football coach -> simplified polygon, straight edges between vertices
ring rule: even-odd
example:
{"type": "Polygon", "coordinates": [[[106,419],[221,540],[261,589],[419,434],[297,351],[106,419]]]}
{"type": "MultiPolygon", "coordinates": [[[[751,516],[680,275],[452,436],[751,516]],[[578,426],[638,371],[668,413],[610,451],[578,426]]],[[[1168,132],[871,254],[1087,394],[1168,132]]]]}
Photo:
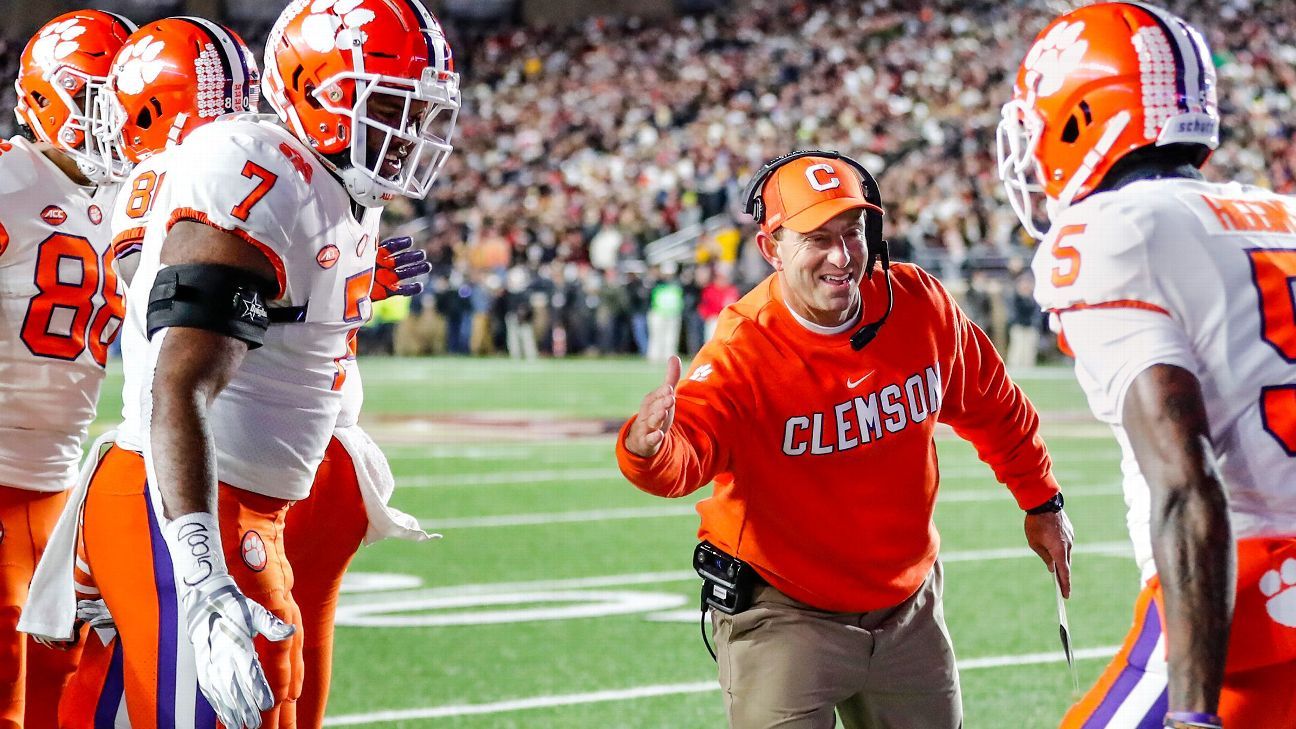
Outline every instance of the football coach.
{"type": "Polygon", "coordinates": [[[669,360],[664,384],[647,394],[618,437],[617,457],[622,473],[640,489],[664,497],[682,497],[714,481],[714,494],[698,504],[701,521],[695,564],[704,575],[704,594],[711,604],[720,680],[731,728],[831,729],[836,709],[846,729],[910,727],[954,729],[963,721],[958,675],[941,603],[943,579],[933,512],[939,478],[934,432],[941,421],[972,443],[1025,513],[1025,538],[1070,595],[1069,557],[1073,536],[1032,404],[1010,379],[991,343],[937,280],[914,264],[889,264],[881,235],[883,208],[876,183],[858,162],[834,152],[797,152],[774,160],[757,173],[746,193],[746,209],[760,226],[755,241],[775,272],[721,315],[717,334],[699,353],[682,385],[679,359],[669,360]]]}

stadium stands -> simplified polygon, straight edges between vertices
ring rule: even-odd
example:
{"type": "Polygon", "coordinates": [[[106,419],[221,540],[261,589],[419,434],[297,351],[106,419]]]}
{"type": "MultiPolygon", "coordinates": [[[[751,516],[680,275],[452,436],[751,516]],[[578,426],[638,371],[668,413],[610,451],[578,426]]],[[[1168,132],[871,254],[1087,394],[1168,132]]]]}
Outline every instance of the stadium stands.
{"type": "MultiPolygon", "coordinates": [[[[642,263],[648,243],[707,219],[714,223],[698,240],[681,273],[687,303],[681,345],[688,351],[701,341],[700,290],[692,264],[724,267],[743,291],[767,273],[753,246],[740,245],[750,232],[736,199],[749,173],[767,159],[795,148],[835,148],[856,156],[877,173],[888,208],[887,233],[899,255],[929,265],[961,295],[979,296],[970,270],[986,269],[982,323],[1004,342],[1012,286],[1009,280],[1029,257],[1028,242],[1005,200],[993,166],[994,129],[1009,86],[1005,79],[1054,9],[1025,2],[747,0],[717,13],[658,21],[592,19],[569,28],[450,29],[465,90],[454,155],[428,202],[396,213],[389,225],[413,231],[435,263],[432,285],[413,311],[400,336],[383,338],[401,351],[502,352],[510,339],[506,322],[533,328],[541,353],[642,352],[648,293],[661,272],[642,263]]],[[[1167,4],[1206,31],[1219,69],[1225,133],[1234,139],[1211,160],[1206,172],[1296,193],[1296,23],[1285,0],[1174,1],[1167,4]]],[[[3,73],[10,78],[22,39],[0,39],[3,73]]],[[[2,85],[0,105],[12,106],[12,87],[2,85]]]]}

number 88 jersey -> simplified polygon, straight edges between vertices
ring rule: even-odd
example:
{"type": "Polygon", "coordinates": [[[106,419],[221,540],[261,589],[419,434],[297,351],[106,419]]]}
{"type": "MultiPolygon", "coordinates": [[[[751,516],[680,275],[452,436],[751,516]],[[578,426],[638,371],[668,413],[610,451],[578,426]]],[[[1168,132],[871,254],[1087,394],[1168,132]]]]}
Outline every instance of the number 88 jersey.
{"type": "Polygon", "coordinates": [[[110,249],[106,215],[114,188],[94,189],[77,185],[28,140],[17,138],[0,144],[0,485],[36,491],[60,491],[70,486],[80,460],[82,443],[95,412],[110,342],[116,337],[122,320],[123,304],[110,249]]]}
{"type": "Polygon", "coordinates": [[[268,117],[242,115],[214,121],[191,132],[180,145],[156,156],[166,159],[155,170],[163,182],[156,188],[141,243],[139,267],[130,285],[123,347],[126,377],[120,445],[142,452],[147,448],[152,374],[157,348],[146,339],[146,305],[160,262],[161,245],[172,227],[180,221],[197,222],[229,231],[264,253],[276,272],[276,294],[268,303],[272,321],[263,346],[250,352],[209,411],[221,481],[246,490],[281,499],[305,498],[341,409],[343,383],[352,358],[350,337],[371,315],[370,299],[380,208],[365,209],[357,220],[347,191],[297,139],[268,117]]]}
{"type": "Polygon", "coordinates": [[[1121,425],[1125,394],[1138,373],[1155,364],[1176,365],[1194,373],[1200,383],[1223,481],[1229,491],[1235,537],[1296,535],[1296,288],[1296,200],[1251,186],[1182,179],[1137,181],[1115,191],[1092,195],[1058,215],[1035,257],[1036,297],[1076,356],[1076,372],[1097,418],[1112,425],[1122,449],[1125,493],[1136,558],[1148,577],[1153,571],[1149,533],[1149,493],[1121,425]]]}

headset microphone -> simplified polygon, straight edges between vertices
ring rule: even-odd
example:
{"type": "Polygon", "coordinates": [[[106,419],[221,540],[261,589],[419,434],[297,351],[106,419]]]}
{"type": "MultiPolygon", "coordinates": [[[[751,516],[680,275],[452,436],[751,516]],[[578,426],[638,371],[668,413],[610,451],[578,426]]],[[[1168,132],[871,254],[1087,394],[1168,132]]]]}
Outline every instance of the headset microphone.
{"type": "Polygon", "coordinates": [[[886,281],[888,298],[886,310],[878,319],[863,326],[851,335],[850,344],[855,351],[860,351],[872,341],[891,313],[894,303],[894,298],[892,284],[889,274],[889,248],[887,240],[881,240],[874,246],[870,246],[869,258],[866,267],[866,278],[870,280],[876,263],[880,258],[884,277],[886,281]]]}

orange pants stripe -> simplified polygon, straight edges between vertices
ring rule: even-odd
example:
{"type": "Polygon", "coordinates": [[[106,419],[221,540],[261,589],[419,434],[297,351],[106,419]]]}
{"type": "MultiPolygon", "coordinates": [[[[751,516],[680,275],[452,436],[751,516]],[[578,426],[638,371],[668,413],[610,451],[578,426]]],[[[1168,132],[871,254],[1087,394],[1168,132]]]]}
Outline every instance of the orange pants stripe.
{"type": "Polygon", "coordinates": [[[304,638],[305,680],[296,708],[299,729],[317,729],[322,725],[331,681],[335,613],[343,575],[362,542],[368,527],[368,521],[351,457],[336,438],[331,440],[315,478],[310,497],[294,504],[287,516],[286,549],[295,577],[293,596],[301,611],[304,638]]]}
{"type": "MultiPolygon", "coordinates": [[[[1238,542],[1238,576],[1235,607],[1218,713],[1227,727],[1296,727],[1296,632],[1296,608],[1286,610],[1282,600],[1296,600],[1280,591],[1286,585],[1281,574],[1295,570],[1296,538],[1252,538],[1238,542]]],[[[1154,729],[1160,727],[1168,707],[1165,637],[1162,630],[1164,610],[1160,581],[1153,577],[1140,593],[1135,606],[1134,624],[1123,646],[1092,689],[1068,711],[1061,724],[1062,729],[1154,729]]]]}
{"type": "Polygon", "coordinates": [[[16,630],[17,624],[27,597],[30,580],[52,530],[66,501],[67,492],[37,492],[0,485],[0,729],[57,729],[57,707],[64,688],[76,665],[79,649],[63,651],[46,648],[16,630]]]}
{"type": "MultiPolygon", "coordinates": [[[[133,729],[216,728],[214,714],[197,687],[192,652],[185,634],[169,557],[147,489],[143,457],[115,446],[104,456],[87,494],[81,536],[81,551],[117,625],[120,645],[121,681],[133,729]]],[[[301,624],[291,593],[292,573],[283,550],[283,526],[289,502],[261,496],[222,484],[217,504],[225,557],[232,577],[248,598],[257,601],[286,622],[301,624]]],[[[266,729],[295,729],[295,699],[302,685],[301,640],[296,637],[276,644],[257,638],[256,646],[277,703],[262,716],[266,729]]],[[[114,651],[96,651],[79,669],[74,691],[65,700],[65,714],[77,713],[82,726],[102,727],[112,705],[114,651]]]]}

